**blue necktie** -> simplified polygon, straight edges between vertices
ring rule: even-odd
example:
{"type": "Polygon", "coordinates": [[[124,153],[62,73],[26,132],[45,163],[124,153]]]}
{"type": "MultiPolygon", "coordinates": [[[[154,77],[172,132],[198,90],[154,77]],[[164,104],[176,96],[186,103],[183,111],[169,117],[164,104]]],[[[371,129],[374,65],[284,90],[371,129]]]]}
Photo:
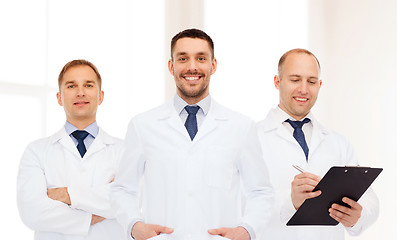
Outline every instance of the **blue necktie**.
{"type": "Polygon", "coordinates": [[[72,135],[77,139],[78,143],[77,148],[81,156],[82,158],[86,152],[86,148],[84,143],[84,139],[88,136],[89,133],[86,131],[77,130],[72,133],[72,135]]]}
{"type": "Polygon", "coordinates": [[[185,123],[185,126],[188,132],[191,139],[192,140],[193,140],[198,130],[197,127],[197,120],[196,115],[200,107],[198,106],[191,106],[187,105],[186,107],[185,105],[185,109],[188,113],[188,116],[185,123]]]}
{"type": "Polygon", "coordinates": [[[305,136],[303,131],[302,130],[302,126],[306,123],[310,122],[310,118],[306,118],[302,121],[293,121],[288,119],[284,122],[288,122],[294,129],[293,135],[303,150],[305,154],[306,158],[306,160],[308,160],[308,156],[309,150],[307,144],[305,140],[305,136]]]}

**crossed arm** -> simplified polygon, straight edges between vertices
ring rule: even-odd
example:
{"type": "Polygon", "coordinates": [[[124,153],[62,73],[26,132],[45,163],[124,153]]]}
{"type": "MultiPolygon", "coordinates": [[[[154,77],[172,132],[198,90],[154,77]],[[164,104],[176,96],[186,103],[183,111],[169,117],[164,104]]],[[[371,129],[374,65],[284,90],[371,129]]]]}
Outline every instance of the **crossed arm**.
{"type": "MultiPolygon", "coordinates": [[[[47,189],[47,196],[52,199],[58,201],[62,202],[68,205],[71,205],[71,202],[69,194],[66,187],[61,187],[63,188],[57,188],[47,189]]],[[[92,215],[90,225],[93,225],[97,223],[101,222],[107,218],[104,218],[104,217],[93,214],[92,215]]]]}

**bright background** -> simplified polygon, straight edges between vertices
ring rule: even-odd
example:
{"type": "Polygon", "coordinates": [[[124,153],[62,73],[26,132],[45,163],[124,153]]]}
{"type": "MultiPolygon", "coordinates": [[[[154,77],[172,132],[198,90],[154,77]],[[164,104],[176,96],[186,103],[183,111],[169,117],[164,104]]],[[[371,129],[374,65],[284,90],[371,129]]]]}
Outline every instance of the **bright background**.
{"type": "Polygon", "coordinates": [[[264,119],[270,107],[275,107],[278,102],[278,94],[273,85],[273,77],[277,70],[278,59],[286,51],[293,48],[306,48],[315,53],[321,63],[323,84],[318,101],[313,111],[318,119],[325,125],[350,138],[363,165],[383,167],[384,171],[374,184],[381,203],[380,218],[359,239],[393,239],[397,212],[393,204],[396,200],[397,168],[397,128],[393,122],[397,117],[397,80],[395,76],[397,48],[397,1],[389,0],[170,0],[163,1],[101,0],[70,0],[66,1],[34,0],[0,0],[0,124],[2,131],[0,142],[0,157],[2,164],[0,171],[1,200],[0,239],[33,239],[33,232],[23,225],[19,217],[16,205],[16,177],[20,158],[28,143],[39,138],[48,136],[62,127],[65,120],[63,109],[57,105],[56,96],[58,74],[65,63],[71,60],[82,58],[89,60],[97,66],[102,76],[105,99],[98,112],[97,122],[108,132],[123,139],[129,121],[132,116],[162,103],[174,94],[174,83],[167,69],[167,61],[169,57],[169,43],[172,36],[186,28],[196,27],[205,30],[214,40],[218,69],[212,80],[211,90],[213,97],[223,104],[250,116],[255,120],[264,119]]]}

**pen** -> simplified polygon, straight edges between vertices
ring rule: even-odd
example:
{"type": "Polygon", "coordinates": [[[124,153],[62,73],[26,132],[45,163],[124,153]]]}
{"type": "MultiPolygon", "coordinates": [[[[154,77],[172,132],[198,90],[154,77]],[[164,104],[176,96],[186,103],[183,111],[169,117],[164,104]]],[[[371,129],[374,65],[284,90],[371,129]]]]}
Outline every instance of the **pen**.
{"type": "Polygon", "coordinates": [[[292,165],[293,167],[302,173],[306,171],[297,165],[292,165]]]}

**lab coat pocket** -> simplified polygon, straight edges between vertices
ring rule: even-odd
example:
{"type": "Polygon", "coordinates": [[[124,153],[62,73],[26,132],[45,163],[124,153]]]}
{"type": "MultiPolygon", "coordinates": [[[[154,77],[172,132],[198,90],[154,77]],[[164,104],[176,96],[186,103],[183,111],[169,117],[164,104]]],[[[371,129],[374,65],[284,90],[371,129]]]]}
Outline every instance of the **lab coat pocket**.
{"type": "Polygon", "coordinates": [[[220,147],[214,146],[208,149],[207,154],[208,152],[206,160],[205,158],[206,170],[207,175],[206,180],[207,184],[213,187],[221,188],[226,189],[230,189],[232,184],[233,175],[236,171],[235,162],[235,155],[233,149],[223,146],[220,147]]]}

